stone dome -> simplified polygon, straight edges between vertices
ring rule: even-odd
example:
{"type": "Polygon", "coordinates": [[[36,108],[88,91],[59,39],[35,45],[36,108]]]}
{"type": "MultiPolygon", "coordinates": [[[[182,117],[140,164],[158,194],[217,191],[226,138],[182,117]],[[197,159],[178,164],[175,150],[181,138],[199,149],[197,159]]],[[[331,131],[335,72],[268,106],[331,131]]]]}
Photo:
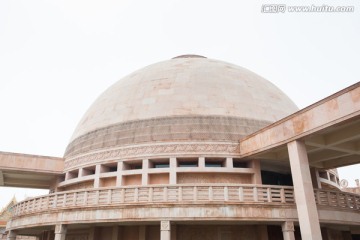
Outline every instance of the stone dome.
{"type": "Polygon", "coordinates": [[[104,147],[110,147],[121,144],[131,144],[139,142],[183,140],[229,140],[234,141],[240,137],[255,131],[296,111],[297,107],[285,94],[269,81],[246,69],[226,62],[210,59],[196,55],[183,55],[172,59],[154,64],[141,69],[121,79],[105,91],[92,105],[85,114],[75,130],[68,147],[65,156],[104,147]],[[195,137],[195,132],[201,133],[201,137],[195,137]],[[155,137],[161,133],[167,137],[155,137]],[[216,133],[210,134],[217,129],[216,133]]]}

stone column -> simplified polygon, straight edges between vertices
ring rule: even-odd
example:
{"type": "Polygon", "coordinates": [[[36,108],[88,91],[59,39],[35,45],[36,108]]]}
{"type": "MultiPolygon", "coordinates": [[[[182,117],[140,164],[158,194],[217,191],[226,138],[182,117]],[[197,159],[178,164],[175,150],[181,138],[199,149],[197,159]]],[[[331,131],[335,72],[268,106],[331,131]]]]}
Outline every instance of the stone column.
{"type": "Polygon", "coordinates": [[[161,234],[160,239],[163,240],[171,240],[171,239],[170,235],[171,237],[170,221],[161,221],[160,225],[161,229],[159,230],[161,230],[161,234]]]}
{"type": "Polygon", "coordinates": [[[59,224],[55,226],[55,239],[53,240],[65,240],[66,236],[67,228],[67,226],[62,224],[59,224]]]}
{"type": "Polygon", "coordinates": [[[17,235],[14,231],[10,230],[7,235],[7,236],[6,240],[16,240],[16,237],[17,235]]]}
{"type": "Polygon", "coordinates": [[[283,236],[284,240],[295,240],[295,238],[294,231],[295,231],[293,222],[292,222],[286,221],[288,222],[283,222],[282,224],[282,228],[283,236]]]}
{"type": "Polygon", "coordinates": [[[312,181],[310,172],[308,159],[306,149],[304,142],[296,140],[287,144],[290,161],[291,170],[294,186],[294,190],[297,209],[298,216],[299,220],[302,239],[311,240],[322,240],[318,214],[314,194],[314,190],[312,185],[312,181]]]}

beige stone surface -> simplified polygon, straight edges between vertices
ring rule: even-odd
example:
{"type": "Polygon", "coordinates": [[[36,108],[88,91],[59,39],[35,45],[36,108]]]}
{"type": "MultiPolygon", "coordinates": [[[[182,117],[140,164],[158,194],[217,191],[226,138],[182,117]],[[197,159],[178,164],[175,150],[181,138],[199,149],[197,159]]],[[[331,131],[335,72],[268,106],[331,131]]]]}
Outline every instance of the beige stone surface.
{"type": "Polygon", "coordinates": [[[83,117],[72,136],[72,140],[90,131],[122,122],[160,117],[164,116],[205,115],[237,116],[252,119],[267,120],[273,122],[294,112],[298,109],[291,100],[273,84],[252,72],[238,66],[228,63],[206,58],[178,58],[154,64],[139,70],[123,78],[108,89],[96,100],[83,117]]]}

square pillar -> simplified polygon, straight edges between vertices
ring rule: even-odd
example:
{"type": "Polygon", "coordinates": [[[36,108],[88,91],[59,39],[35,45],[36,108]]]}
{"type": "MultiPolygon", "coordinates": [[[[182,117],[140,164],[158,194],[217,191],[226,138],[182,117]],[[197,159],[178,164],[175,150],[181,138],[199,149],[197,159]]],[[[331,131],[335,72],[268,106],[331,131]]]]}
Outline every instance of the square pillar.
{"type": "Polygon", "coordinates": [[[160,240],[171,240],[171,234],[170,221],[161,221],[160,226],[161,233],[160,234],[160,240]]]}
{"type": "Polygon", "coordinates": [[[101,169],[101,165],[96,165],[94,179],[94,188],[99,188],[100,186],[100,177],[101,169]]]}
{"type": "Polygon", "coordinates": [[[229,169],[232,169],[233,167],[233,158],[229,157],[227,158],[226,159],[225,167],[229,169]]]}
{"type": "Polygon", "coordinates": [[[144,159],[142,165],[143,170],[142,177],[142,185],[148,185],[148,173],[149,165],[149,161],[148,159],[144,159]]]}
{"type": "Polygon", "coordinates": [[[261,171],[260,161],[258,160],[252,160],[252,167],[254,171],[254,173],[252,179],[252,183],[255,184],[262,184],[261,171]]]}
{"type": "Polygon", "coordinates": [[[311,169],[310,167],[310,171],[313,185],[314,188],[321,189],[321,184],[318,170],[317,169],[312,167],[311,169]]]}
{"type": "Polygon", "coordinates": [[[65,240],[66,236],[67,228],[67,226],[62,224],[59,224],[55,226],[55,236],[54,240],[65,240]]]}
{"type": "Polygon", "coordinates": [[[17,235],[14,231],[10,230],[7,235],[7,236],[6,240],[16,240],[16,237],[17,235]]]}
{"type": "Polygon", "coordinates": [[[198,160],[198,167],[202,169],[206,168],[205,167],[205,157],[199,157],[198,160]]]}
{"type": "Polygon", "coordinates": [[[177,167],[177,163],[176,158],[170,158],[170,162],[169,164],[170,170],[169,168],[170,172],[170,174],[169,172],[170,176],[169,183],[172,184],[176,184],[177,182],[177,173],[176,171],[177,167]]]}
{"type": "Polygon", "coordinates": [[[294,233],[295,231],[293,222],[291,222],[287,221],[287,222],[282,223],[282,228],[283,236],[284,240],[295,240],[295,236],[294,233]]]}
{"type": "Polygon", "coordinates": [[[123,175],[122,177],[123,167],[123,162],[121,161],[122,162],[118,162],[117,165],[117,172],[116,183],[116,187],[118,187],[122,186],[122,181],[123,175]]]}
{"type": "Polygon", "coordinates": [[[287,144],[290,161],[291,170],[294,187],[294,191],[295,197],[298,216],[300,225],[301,235],[302,239],[311,240],[322,240],[319,219],[314,195],[314,191],[310,172],[308,159],[305,144],[301,141],[296,140],[287,144]]]}

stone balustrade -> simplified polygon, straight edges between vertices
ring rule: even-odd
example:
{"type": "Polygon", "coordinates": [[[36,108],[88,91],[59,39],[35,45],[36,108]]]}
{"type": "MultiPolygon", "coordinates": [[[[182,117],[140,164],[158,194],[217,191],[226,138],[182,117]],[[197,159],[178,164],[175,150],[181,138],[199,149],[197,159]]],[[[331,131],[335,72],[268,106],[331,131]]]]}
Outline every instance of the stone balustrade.
{"type": "MultiPolygon", "coordinates": [[[[204,185],[166,185],[138,186],[115,188],[103,188],[60,192],[38,197],[25,200],[19,203],[13,207],[13,213],[15,218],[23,215],[49,211],[54,211],[60,209],[84,208],[89,207],[126,205],[164,203],[180,204],[189,203],[217,203],[221,202],[234,203],[279,204],[295,204],[293,187],[281,186],[259,185],[234,185],[208,184],[204,185]]],[[[315,196],[318,205],[325,206],[335,207],[360,211],[360,196],[353,194],[341,192],[324,190],[315,190],[315,196]]]]}
{"type": "Polygon", "coordinates": [[[314,190],[315,194],[315,198],[317,205],[323,206],[336,207],[346,209],[350,209],[355,210],[360,212],[360,195],[348,193],[346,192],[337,191],[333,191],[318,189],[314,190]]]}

